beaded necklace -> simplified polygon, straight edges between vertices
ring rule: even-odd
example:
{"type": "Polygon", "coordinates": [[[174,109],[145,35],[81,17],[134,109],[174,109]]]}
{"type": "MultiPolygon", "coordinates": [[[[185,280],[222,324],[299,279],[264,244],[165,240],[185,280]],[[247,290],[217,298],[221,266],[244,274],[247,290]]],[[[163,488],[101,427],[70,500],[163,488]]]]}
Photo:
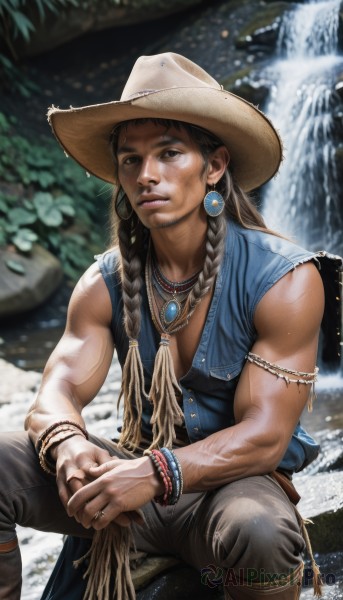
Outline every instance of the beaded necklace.
{"type": "Polygon", "coordinates": [[[166,278],[159,268],[153,256],[151,246],[149,246],[146,263],[145,274],[147,292],[150,310],[153,322],[161,334],[171,334],[176,332],[187,324],[191,315],[194,313],[195,306],[188,310],[187,305],[187,300],[192,290],[198,279],[200,270],[189,278],[180,282],[173,282],[166,278]],[[158,305],[162,303],[162,307],[158,305]]]}
{"type": "Polygon", "coordinates": [[[152,269],[152,285],[157,296],[156,301],[159,297],[163,303],[159,311],[159,319],[164,329],[170,325],[180,316],[185,302],[188,296],[198,279],[199,272],[196,273],[189,278],[180,282],[173,282],[166,278],[159,268],[153,256],[151,257],[152,269]]]}

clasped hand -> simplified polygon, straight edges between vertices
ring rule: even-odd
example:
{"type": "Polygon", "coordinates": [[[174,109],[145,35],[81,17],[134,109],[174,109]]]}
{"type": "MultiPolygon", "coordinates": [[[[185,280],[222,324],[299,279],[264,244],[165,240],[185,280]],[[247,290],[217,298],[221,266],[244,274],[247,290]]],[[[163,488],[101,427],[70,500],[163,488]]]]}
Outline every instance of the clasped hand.
{"type": "Polygon", "coordinates": [[[61,500],[69,516],[74,518],[86,528],[103,529],[112,521],[122,526],[128,526],[133,521],[143,524],[144,520],[140,508],[160,492],[160,483],[149,458],[145,457],[133,459],[120,459],[116,457],[111,457],[107,451],[78,436],[64,442],[58,447],[56,464],[57,476],[57,483],[61,500]]]}

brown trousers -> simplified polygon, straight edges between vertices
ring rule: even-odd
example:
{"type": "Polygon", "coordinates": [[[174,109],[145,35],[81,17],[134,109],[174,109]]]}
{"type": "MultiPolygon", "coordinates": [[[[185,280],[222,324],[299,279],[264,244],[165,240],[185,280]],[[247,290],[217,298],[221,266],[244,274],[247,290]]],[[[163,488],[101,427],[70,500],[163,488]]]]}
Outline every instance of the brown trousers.
{"type": "MultiPolygon", "coordinates": [[[[176,506],[162,507],[153,502],[143,507],[146,522],[144,526],[133,525],[133,531],[137,549],[151,553],[174,555],[199,570],[199,576],[204,584],[213,587],[213,580],[222,582],[229,598],[239,582],[261,581],[267,584],[278,578],[288,578],[291,585],[293,576],[301,568],[304,543],[293,507],[283,491],[273,478],[267,475],[250,477],[236,481],[211,492],[184,494],[176,506]]],[[[0,600],[19,600],[21,584],[21,562],[19,546],[11,547],[16,538],[15,523],[43,531],[88,537],[92,534],[67,515],[60,501],[54,477],[47,475],[40,467],[36,453],[26,432],[0,434],[0,600]]],[[[91,441],[109,450],[112,455],[121,454],[113,442],[91,436],[91,441]]]]}

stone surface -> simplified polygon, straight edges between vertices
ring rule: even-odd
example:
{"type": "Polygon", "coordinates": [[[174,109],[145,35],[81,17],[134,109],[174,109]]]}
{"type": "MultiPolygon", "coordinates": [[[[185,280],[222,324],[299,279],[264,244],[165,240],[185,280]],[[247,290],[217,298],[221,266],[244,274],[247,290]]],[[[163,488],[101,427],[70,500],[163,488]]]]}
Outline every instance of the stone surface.
{"type": "Polygon", "coordinates": [[[0,405],[2,404],[15,403],[22,399],[23,395],[26,398],[38,389],[41,379],[40,374],[34,371],[24,371],[9,363],[1,359],[0,360],[0,405]]]}
{"type": "Polygon", "coordinates": [[[285,10],[289,10],[289,4],[286,2],[274,2],[261,8],[256,12],[253,19],[243,27],[236,40],[236,44],[237,48],[252,48],[255,50],[259,47],[266,48],[273,48],[276,46],[281,18],[285,10]]]}
{"type": "Polygon", "coordinates": [[[313,525],[308,525],[308,532],[310,536],[312,547],[315,552],[324,553],[335,552],[343,550],[343,471],[334,471],[327,473],[319,473],[315,475],[299,475],[295,477],[294,482],[297,489],[302,498],[299,503],[298,508],[302,517],[313,521],[313,525]]]}
{"type": "Polygon", "coordinates": [[[38,306],[43,302],[55,291],[62,281],[63,273],[60,263],[52,254],[42,247],[38,245],[34,245],[32,252],[29,256],[16,253],[12,248],[0,249],[0,319],[30,310],[38,306]],[[23,268],[23,273],[17,273],[5,266],[7,261],[13,261],[23,268]]]}

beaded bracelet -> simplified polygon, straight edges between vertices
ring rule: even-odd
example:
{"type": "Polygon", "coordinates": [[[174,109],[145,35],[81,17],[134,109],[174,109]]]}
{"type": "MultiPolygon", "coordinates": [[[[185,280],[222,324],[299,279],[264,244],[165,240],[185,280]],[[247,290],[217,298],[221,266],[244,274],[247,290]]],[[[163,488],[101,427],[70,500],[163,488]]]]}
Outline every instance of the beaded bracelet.
{"type": "Polygon", "coordinates": [[[164,484],[165,488],[164,493],[153,499],[158,503],[163,506],[173,505],[177,503],[183,491],[183,481],[181,465],[174,452],[167,448],[162,448],[159,450],[147,450],[143,453],[150,457],[156,469],[164,484]]]}
{"type": "Polygon", "coordinates": [[[163,506],[166,506],[170,504],[170,498],[172,494],[173,488],[168,468],[168,464],[163,455],[160,451],[156,450],[152,450],[151,452],[147,453],[152,461],[159,475],[163,482],[165,489],[163,494],[154,498],[156,502],[163,506]]]}
{"type": "Polygon", "coordinates": [[[161,448],[161,452],[165,457],[168,463],[168,467],[170,471],[172,476],[173,490],[172,496],[170,499],[170,504],[176,504],[180,498],[182,494],[183,490],[183,482],[182,469],[179,461],[173,450],[164,447],[161,448]]]}

